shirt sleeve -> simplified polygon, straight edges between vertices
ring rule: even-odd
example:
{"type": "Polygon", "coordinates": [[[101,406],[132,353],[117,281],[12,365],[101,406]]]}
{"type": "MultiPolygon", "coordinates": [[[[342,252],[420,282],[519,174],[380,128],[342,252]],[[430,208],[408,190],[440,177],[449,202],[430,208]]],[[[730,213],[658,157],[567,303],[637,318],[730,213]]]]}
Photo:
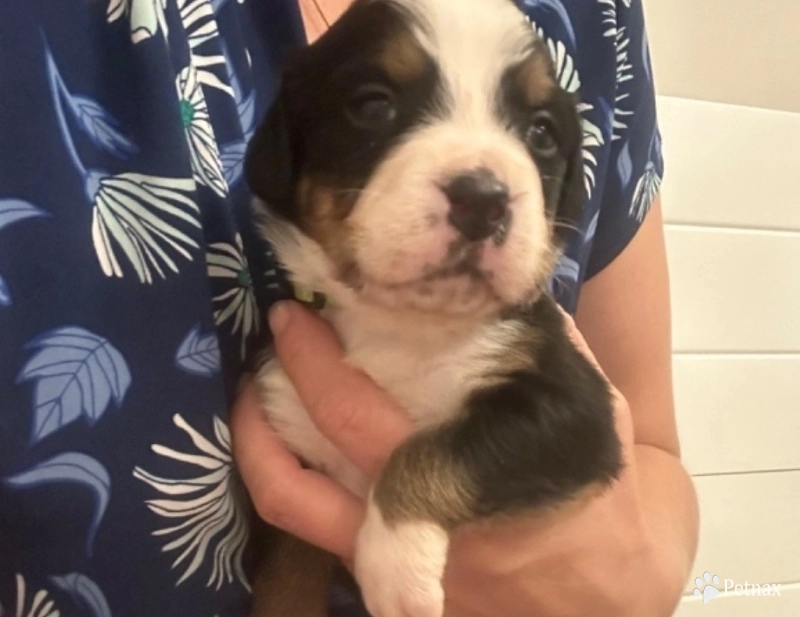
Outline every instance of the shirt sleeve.
{"type": "Polygon", "coordinates": [[[617,53],[616,92],[614,109],[612,143],[594,239],[586,270],[587,280],[604,269],[623,251],[635,235],[659,192],[664,173],[661,136],[658,125],[654,81],[645,21],[641,0],[616,0],[616,49],[617,53]]]}

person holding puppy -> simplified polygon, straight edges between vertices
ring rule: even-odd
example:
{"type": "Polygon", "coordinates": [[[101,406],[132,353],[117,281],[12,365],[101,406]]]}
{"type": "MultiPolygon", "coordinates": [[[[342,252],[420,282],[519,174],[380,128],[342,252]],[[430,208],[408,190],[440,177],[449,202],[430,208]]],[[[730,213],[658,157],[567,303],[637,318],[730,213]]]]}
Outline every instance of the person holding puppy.
{"type": "MultiPolygon", "coordinates": [[[[344,364],[340,343],[316,316],[291,302],[281,274],[257,248],[244,220],[250,196],[241,176],[245,145],[274,98],[280,65],[290,49],[303,44],[298,11],[293,2],[114,1],[87,4],[72,0],[55,7],[0,7],[0,83],[11,85],[0,115],[0,236],[1,419],[0,428],[0,605],[21,615],[247,615],[249,608],[247,513],[233,465],[234,458],[257,511],[267,521],[350,562],[365,505],[325,477],[302,468],[264,422],[253,384],[238,387],[247,355],[265,333],[256,306],[271,307],[269,322],[280,360],[304,400],[318,429],[370,478],[412,429],[401,408],[363,375],[344,364]]],[[[571,330],[577,346],[600,367],[611,385],[625,468],[615,484],[562,517],[511,520],[503,526],[460,530],[453,540],[445,578],[446,616],[541,615],[671,615],[696,550],[697,516],[693,487],[680,461],[671,388],[668,283],[658,189],[663,170],[641,4],[611,1],[584,4],[524,2],[520,5],[556,59],[561,87],[579,93],[584,134],[586,213],[549,286],[574,323],[571,330]]],[[[331,615],[363,615],[355,599],[334,589],[331,615]]]]}

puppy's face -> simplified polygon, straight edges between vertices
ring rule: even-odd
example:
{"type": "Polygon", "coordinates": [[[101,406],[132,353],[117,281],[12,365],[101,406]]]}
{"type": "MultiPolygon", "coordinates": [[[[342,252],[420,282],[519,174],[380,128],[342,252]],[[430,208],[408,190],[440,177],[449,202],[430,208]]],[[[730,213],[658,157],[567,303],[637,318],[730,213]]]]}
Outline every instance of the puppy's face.
{"type": "Polygon", "coordinates": [[[418,310],[449,315],[480,315],[534,299],[549,276],[565,229],[576,224],[584,201],[580,125],[574,102],[557,84],[550,57],[511,0],[360,0],[315,44],[302,50],[287,67],[277,102],[250,145],[246,164],[248,181],[257,195],[274,211],[320,245],[331,264],[331,276],[355,290],[361,300],[399,310],[418,310]]]}

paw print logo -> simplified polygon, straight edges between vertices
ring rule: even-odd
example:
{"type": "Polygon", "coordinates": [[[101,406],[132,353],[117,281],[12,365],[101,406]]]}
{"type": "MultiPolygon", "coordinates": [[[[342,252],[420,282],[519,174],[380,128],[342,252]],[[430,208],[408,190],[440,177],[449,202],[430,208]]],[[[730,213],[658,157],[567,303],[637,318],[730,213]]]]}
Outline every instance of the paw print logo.
{"type": "Polygon", "coordinates": [[[703,578],[698,577],[695,579],[696,587],[693,592],[694,595],[698,597],[702,597],[704,604],[706,604],[719,595],[721,591],[715,586],[720,584],[720,578],[716,575],[712,576],[709,572],[705,572],[703,578]]]}

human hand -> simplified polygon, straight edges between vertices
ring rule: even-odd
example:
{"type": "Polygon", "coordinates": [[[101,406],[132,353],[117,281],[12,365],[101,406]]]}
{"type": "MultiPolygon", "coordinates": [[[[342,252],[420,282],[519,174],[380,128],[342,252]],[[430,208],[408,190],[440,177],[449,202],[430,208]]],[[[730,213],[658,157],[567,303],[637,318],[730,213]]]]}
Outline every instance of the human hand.
{"type": "MultiPolygon", "coordinates": [[[[657,585],[660,575],[640,504],[630,409],[621,394],[613,388],[617,426],[624,450],[625,470],[614,486],[554,512],[464,528],[453,535],[445,581],[447,617],[547,616],[590,615],[623,617],[667,615],[656,603],[655,594],[639,593],[647,576],[657,585]]],[[[271,317],[279,359],[318,429],[369,477],[375,480],[392,452],[413,429],[403,412],[376,384],[343,361],[343,349],[326,323],[296,304],[280,307],[271,317]]],[[[365,503],[323,475],[301,467],[266,423],[253,384],[245,385],[234,412],[232,423],[235,456],[259,514],[270,523],[340,556],[346,563],[352,561],[357,533],[364,519],[365,503]]],[[[576,346],[595,361],[571,319],[566,320],[576,346]]]]}
{"type": "MultiPolygon", "coordinates": [[[[273,309],[270,315],[276,350],[282,366],[294,385],[317,428],[372,480],[376,478],[391,453],[411,432],[412,426],[400,407],[364,374],[344,363],[343,350],[335,334],[323,320],[295,303],[286,303],[273,309]]],[[[242,387],[231,418],[234,457],[259,515],[269,523],[339,556],[348,563],[353,559],[356,536],[365,516],[365,503],[319,472],[303,468],[267,423],[255,383],[246,382],[242,387]]]]}

